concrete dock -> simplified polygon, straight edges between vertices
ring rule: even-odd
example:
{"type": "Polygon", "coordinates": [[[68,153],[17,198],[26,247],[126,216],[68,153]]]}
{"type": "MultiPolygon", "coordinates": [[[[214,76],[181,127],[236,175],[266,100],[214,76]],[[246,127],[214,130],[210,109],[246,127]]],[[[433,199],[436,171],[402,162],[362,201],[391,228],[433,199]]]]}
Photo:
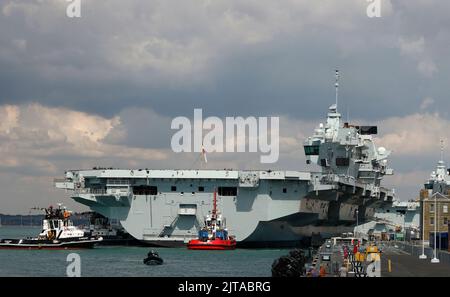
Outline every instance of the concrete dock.
{"type": "Polygon", "coordinates": [[[423,250],[419,246],[396,242],[367,242],[359,247],[357,254],[354,254],[350,245],[344,243],[334,245],[329,242],[320,247],[313,261],[312,266],[316,272],[315,276],[334,277],[344,276],[351,277],[450,277],[450,254],[445,251],[440,251],[437,256],[442,261],[439,263],[431,263],[432,254],[432,250],[426,248],[427,259],[418,259],[423,250]],[[317,275],[318,270],[324,270],[321,275],[317,275]]]}
{"type": "Polygon", "coordinates": [[[440,263],[435,264],[430,262],[431,258],[427,256],[427,259],[419,259],[417,255],[414,255],[394,246],[389,245],[385,247],[381,257],[381,276],[384,277],[450,277],[450,264],[443,261],[440,263]],[[389,259],[391,263],[391,271],[389,271],[389,259]]]}

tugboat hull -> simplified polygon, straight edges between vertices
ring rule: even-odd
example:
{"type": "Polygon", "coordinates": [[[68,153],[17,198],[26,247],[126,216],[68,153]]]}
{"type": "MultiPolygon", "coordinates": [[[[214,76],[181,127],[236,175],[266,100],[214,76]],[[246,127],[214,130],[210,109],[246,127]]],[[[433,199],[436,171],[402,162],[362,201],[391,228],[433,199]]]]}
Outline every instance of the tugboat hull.
{"type": "Polygon", "coordinates": [[[0,241],[0,249],[11,249],[34,250],[54,250],[77,249],[89,249],[93,248],[95,244],[99,243],[102,240],[93,240],[67,241],[56,241],[58,242],[47,240],[38,241],[36,240],[28,240],[8,239],[4,239],[0,241]]]}
{"type": "Polygon", "coordinates": [[[203,241],[195,239],[190,241],[187,246],[189,250],[234,250],[236,247],[236,241],[234,240],[223,240],[219,239],[203,241]]]}

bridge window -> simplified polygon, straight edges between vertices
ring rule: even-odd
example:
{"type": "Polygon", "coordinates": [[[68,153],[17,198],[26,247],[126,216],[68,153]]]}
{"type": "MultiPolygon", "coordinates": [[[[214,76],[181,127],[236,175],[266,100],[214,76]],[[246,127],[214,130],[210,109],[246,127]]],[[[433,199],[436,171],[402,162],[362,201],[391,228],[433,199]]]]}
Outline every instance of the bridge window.
{"type": "Polygon", "coordinates": [[[336,161],[336,166],[349,166],[349,158],[347,158],[337,157],[335,161],[336,161]]]}
{"type": "Polygon", "coordinates": [[[431,190],[433,189],[433,183],[427,183],[425,184],[424,185],[425,190],[426,189],[431,190]]]}
{"type": "Polygon", "coordinates": [[[155,186],[136,186],[134,187],[133,188],[133,194],[136,195],[157,195],[157,187],[155,186]]]}
{"type": "Polygon", "coordinates": [[[237,196],[237,187],[218,187],[218,195],[223,196],[237,196]]]}
{"type": "Polygon", "coordinates": [[[359,133],[362,135],[372,135],[377,134],[377,126],[362,126],[360,127],[359,128],[359,133]]]}
{"type": "Polygon", "coordinates": [[[204,187],[203,186],[199,186],[198,189],[199,192],[204,192],[204,187]]]}
{"type": "Polygon", "coordinates": [[[305,154],[306,156],[313,155],[319,155],[319,146],[317,145],[305,145],[304,148],[305,154]]]}
{"type": "Polygon", "coordinates": [[[171,186],[171,191],[174,192],[178,189],[177,188],[176,186],[171,186]]]}

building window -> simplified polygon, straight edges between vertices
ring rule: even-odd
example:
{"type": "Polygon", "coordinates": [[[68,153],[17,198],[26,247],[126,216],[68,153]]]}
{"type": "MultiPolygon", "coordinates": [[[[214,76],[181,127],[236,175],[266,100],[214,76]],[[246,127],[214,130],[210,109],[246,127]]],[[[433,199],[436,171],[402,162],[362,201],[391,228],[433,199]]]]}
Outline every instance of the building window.
{"type": "Polygon", "coordinates": [[[443,205],[443,213],[448,213],[448,205],[443,205]]]}
{"type": "Polygon", "coordinates": [[[178,189],[177,188],[176,186],[171,186],[171,191],[174,192],[178,189]]]}
{"type": "Polygon", "coordinates": [[[430,225],[434,225],[434,217],[430,217],[430,225]]]}
{"type": "Polygon", "coordinates": [[[448,218],[446,217],[444,217],[444,225],[447,225],[448,223],[448,218]]]}
{"type": "Polygon", "coordinates": [[[434,204],[430,204],[430,212],[434,212],[435,208],[434,210],[434,204]]]}

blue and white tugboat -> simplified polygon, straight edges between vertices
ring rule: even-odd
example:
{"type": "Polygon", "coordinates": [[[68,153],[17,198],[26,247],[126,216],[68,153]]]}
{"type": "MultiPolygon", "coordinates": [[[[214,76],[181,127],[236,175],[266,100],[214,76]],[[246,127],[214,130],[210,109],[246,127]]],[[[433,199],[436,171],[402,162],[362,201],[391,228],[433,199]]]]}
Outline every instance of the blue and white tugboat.
{"type": "Polygon", "coordinates": [[[70,219],[71,213],[60,206],[56,210],[51,206],[48,208],[43,208],[46,214],[43,223],[43,230],[36,238],[14,239],[4,239],[0,240],[0,249],[80,249],[93,248],[95,244],[100,242],[104,239],[101,237],[86,237],[84,231],[76,227],[70,219]]]}

